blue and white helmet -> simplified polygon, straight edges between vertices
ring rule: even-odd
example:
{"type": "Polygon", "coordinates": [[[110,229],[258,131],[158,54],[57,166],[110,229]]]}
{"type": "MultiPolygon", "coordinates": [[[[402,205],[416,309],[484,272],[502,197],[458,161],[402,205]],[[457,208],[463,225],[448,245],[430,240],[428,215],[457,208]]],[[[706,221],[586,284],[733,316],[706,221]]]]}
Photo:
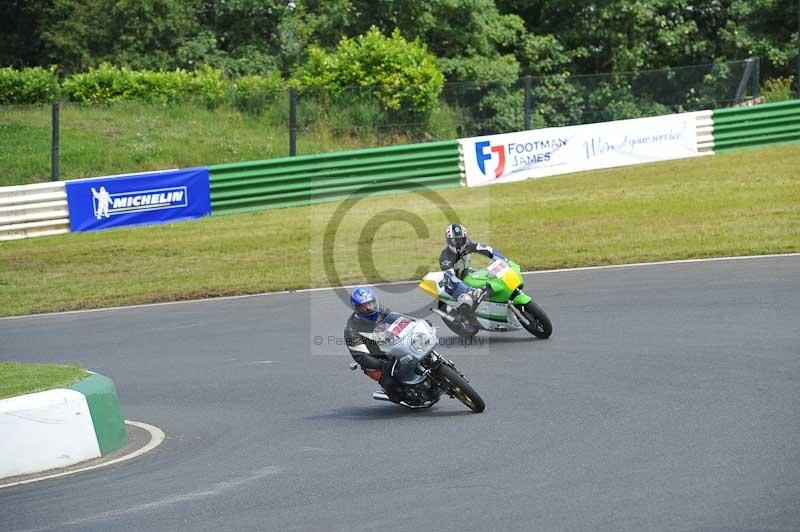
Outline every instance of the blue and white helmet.
{"type": "Polygon", "coordinates": [[[456,253],[461,254],[464,250],[468,241],[468,236],[466,228],[462,225],[457,223],[455,224],[448,225],[445,232],[447,245],[450,250],[456,253]]]}
{"type": "Polygon", "coordinates": [[[379,306],[377,296],[373,289],[369,287],[357,287],[352,292],[350,298],[351,305],[356,313],[360,318],[376,322],[379,315],[379,306]]]}

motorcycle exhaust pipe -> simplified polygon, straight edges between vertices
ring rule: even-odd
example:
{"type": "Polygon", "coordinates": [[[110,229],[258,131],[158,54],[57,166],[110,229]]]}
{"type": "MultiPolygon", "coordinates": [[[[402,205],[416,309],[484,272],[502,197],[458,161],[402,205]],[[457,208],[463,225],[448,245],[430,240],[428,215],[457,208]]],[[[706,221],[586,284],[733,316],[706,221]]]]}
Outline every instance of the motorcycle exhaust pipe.
{"type": "Polygon", "coordinates": [[[437,308],[430,309],[442,318],[452,323],[453,323],[457,320],[456,319],[447,313],[437,308]]]}
{"type": "Polygon", "coordinates": [[[386,401],[391,402],[391,401],[387,394],[383,391],[377,391],[373,393],[373,399],[380,401],[386,401]]]}

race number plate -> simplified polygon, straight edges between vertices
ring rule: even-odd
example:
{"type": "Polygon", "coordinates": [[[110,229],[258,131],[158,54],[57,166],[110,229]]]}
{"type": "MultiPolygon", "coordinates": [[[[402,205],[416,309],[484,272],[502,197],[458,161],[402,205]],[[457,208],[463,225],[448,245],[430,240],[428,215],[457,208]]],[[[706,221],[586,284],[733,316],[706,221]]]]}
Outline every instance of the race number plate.
{"type": "Polygon", "coordinates": [[[492,275],[499,279],[501,279],[508,289],[512,291],[521,285],[521,278],[519,274],[509,266],[506,261],[499,259],[489,265],[488,269],[492,275]]]}
{"type": "Polygon", "coordinates": [[[388,329],[389,332],[396,336],[400,336],[403,331],[412,323],[412,320],[406,317],[401,317],[396,320],[388,329]]]}
{"type": "Polygon", "coordinates": [[[503,276],[510,268],[506,262],[502,260],[496,260],[489,265],[488,270],[497,278],[502,278],[503,276]]]}

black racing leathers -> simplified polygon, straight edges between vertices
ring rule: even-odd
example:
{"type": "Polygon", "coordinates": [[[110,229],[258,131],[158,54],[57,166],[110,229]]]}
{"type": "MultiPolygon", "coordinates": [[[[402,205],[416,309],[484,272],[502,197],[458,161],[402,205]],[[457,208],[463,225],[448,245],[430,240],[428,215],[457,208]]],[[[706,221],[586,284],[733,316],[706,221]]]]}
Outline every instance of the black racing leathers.
{"type": "Polygon", "coordinates": [[[383,319],[391,310],[380,306],[378,319],[374,321],[363,319],[354,312],[347,321],[344,331],[345,342],[354,360],[364,369],[382,370],[385,368],[388,358],[374,341],[364,337],[360,333],[371,333],[375,327],[376,323],[383,319]]]}
{"type": "Polygon", "coordinates": [[[473,253],[477,253],[490,258],[505,258],[500,252],[488,245],[469,240],[460,252],[453,251],[450,247],[446,247],[441,253],[439,258],[440,268],[445,273],[445,289],[447,293],[455,297],[463,293],[469,292],[473,289],[462,280],[470,268],[469,254],[473,253]]]}
{"type": "Polygon", "coordinates": [[[391,312],[388,308],[380,307],[377,321],[364,320],[354,312],[347,321],[344,331],[345,342],[352,357],[359,364],[363,370],[377,370],[382,372],[379,382],[392,400],[396,402],[400,401],[399,391],[400,385],[391,375],[391,370],[394,360],[391,356],[384,354],[376,342],[361,335],[361,333],[371,333],[378,322],[391,312]]]}

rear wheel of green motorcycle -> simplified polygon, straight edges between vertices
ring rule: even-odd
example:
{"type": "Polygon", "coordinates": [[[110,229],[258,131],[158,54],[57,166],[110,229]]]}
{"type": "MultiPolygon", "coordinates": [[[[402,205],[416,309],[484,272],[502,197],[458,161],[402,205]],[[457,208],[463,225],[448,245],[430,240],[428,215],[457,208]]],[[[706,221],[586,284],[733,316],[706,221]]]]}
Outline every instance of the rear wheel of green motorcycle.
{"type": "Polygon", "coordinates": [[[549,338],[552,333],[552,325],[548,316],[533,300],[521,307],[517,307],[529,321],[529,324],[522,323],[523,327],[529,332],[538,338],[543,339],[549,338]]]}
{"type": "MultiPolygon", "coordinates": [[[[462,326],[460,322],[455,323],[443,318],[442,320],[449,329],[461,337],[466,338],[473,338],[480,330],[480,328],[473,326],[470,328],[462,326]]],[[[449,314],[447,305],[443,302],[439,300],[438,305],[439,310],[449,314]]]]}
{"type": "Polygon", "coordinates": [[[474,412],[479,413],[483,412],[485,408],[485,404],[483,400],[480,396],[462,376],[454,369],[446,365],[441,365],[437,371],[439,376],[445,379],[452,385],[451,390],[460,401],[474,412]]]}

